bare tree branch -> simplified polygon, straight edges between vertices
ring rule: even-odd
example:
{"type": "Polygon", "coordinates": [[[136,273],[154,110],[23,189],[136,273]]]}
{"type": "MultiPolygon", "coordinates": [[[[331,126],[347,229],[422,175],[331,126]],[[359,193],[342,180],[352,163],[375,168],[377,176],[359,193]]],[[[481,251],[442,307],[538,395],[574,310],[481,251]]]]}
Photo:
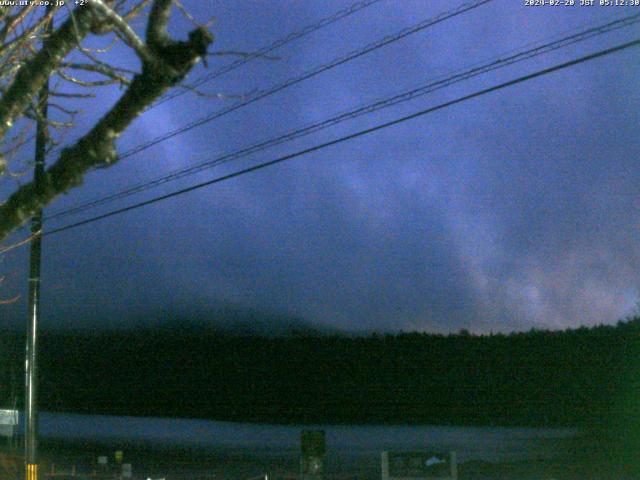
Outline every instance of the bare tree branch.
{"type": "MultiPolygon", "coordinates": [[[[20,241],[10,245],[2,247],[0,247],[0,254],[3,254],[20,247],[29,244],[31,240],[41,235],[42,231],[43,230],[39,230],[26,238],[20,241]]],[[[0,278],[3,282],[4,276],[0,278]]]]}
{"type": "Polygon", "coordinates": [[[88,81],[82,80],[68,74],[61,70],[56,71],[56,75],[60,76],[63,79],[73,84],[85,87],[93,87],[113,85],[115,83],[123,83],[120,79],[112,78],[108,80],[88,81]]]}
{"type": "Polygon", "coordinates": [[[0,32],[0,41],[4,43],[9,34],[20,24],[28,14],[31,11],[35,8],[35,3],[30,5],[26,6],[22,9],[15,15],[7,19],[3,28],[0,32]]]}
{"type": "MultiPolygon", "coordinates": [[[[82,182],[83,175],[91,169],[117,162],[115,141],[131,123],[141,113],[169,88],[181,82],[194,65],[205,56],[214,37],[203,27],[190,32],[188,41],[174,41],[168,35],[166,29],[172,0],[154,0],[147,29],[147,48],[154,54],[150,60],[143,60],[142,72],[134,76],[128,88],[108,113],[84,136],[73,146],[63,149],[58,160],[45,172],[41,190],[32,182],[22,186],[10,196],[6,203],[0,207],[0,242],[14,229],[29,219],[35,211],[43,207],[57,196],[82,182]]],[[[87,33],[92,16],[87,13],[87,17],[78,21],[78,28],[82,28],[81,33],[87,33]]],[[[49,60],[48,67],[35,66],[50,73],[62,62],[62,57],[57,57],[55,62],[49,60]]],[[[0,122],[19,107],[14,107],[8,114],[0,110],[0,122]]],[[[57,50],[65,50],[59,44],[57,50]]],[[[74,32],[68,27],[67,32],[74,32]]],[[[37,80],[31,79],[33,85],[37,80]]]]}
{"type": "Polygon", "coordinates": [[[122,36],[127,45],[134,49],[143,62],[153,62],[152,54],[144,43],[125,20],[101,0],[87,0],[104,15],[109,22],[113,24],[118,31],[122,36]]]}
{"type": "Polygon", "coordinates": [[[0,100],[0,140],[5,136],[7,132],[13,125],[17,117],[23,114],[27,107],[31,104],[37,93],[60,63],[79,43],[88,33],[94,18],[93,8],[78,8],[74,14],[48,39],[48,47],[42,49],[31,59],[24,64],[15,76],[10,86],[0,100]]]}
{"type": "Polygon", "coordinates": [[[133,7],[127,13],[123,15],[123,18],[128,21],[132,20],[134,18],[139,15],[144,8],[150,3],[150,0],[142,0],[137,4],[133,7]]]}
{"type": "Polygon", "coordinates": [[[97,73],[110,78],[124,84],[129,84],[130,80],[120,73],[136,74],[137,73],[127,69],[112,66],[101,63],[96,64],[82,63],[76,63],[62,62],[61,67],[75,70],[79,70],[97,73]]]}
{"type": "Polygon", "coordinates": [[[6,305],[14,303],[20,299],[21,295],[19,294],[18,294],[13,297],[8,299],[0,299],[0,305],[6,305]]]}
{"type": "Polygon", "coordinates": [[[148,45],[153,51],[161,48],[168,44],[170,40],[166,30],[169,18],[172,1],[170,0],[154,0],[148,22],[146,34],[146,40],[148,45]]]}

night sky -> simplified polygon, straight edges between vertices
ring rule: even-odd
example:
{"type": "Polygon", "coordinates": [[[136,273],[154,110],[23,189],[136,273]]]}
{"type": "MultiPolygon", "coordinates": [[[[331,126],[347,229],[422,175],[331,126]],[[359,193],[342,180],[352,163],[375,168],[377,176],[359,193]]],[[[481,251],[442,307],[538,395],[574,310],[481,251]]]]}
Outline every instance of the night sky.
{"type": "MultiPolygon", "coordinates": [[[[640,166],[640,48],[630,49],[477,98],[399,125],[159,203],[47,237],[43,241],[42,326],[92,328],[161,323],[176,316],[218,319],[220,310],[229,306],[347,331],[507,331],[613,323],[631,314],[640,298],[640,166]]],[[[498,0],[419,32],[139,153],[110,168],[90,172],[82,186],[54,202],[44,213],[50,214],[246,146],[424,84],[430,80],[529,45],[549,41],[610,19],[640,13],[640,7],[524,7],[524,0],[498,0]]],[[[257,59],[204,85],[201,90],[226,96],[250,95],[461,4],[452,0],[384,0],[272,53],[280,59],[257,59]]],[[[83,213],[49,222],[48,230],[300,150],[640,36],[638,24],[472,79],[419,98],[83,213]]],[[[186,7],[202,23],[213,17],[214,50],[255,50],[351,5],[351,1],[184,1],[186,7]]],[[[241,100],[234,98],[206,98],[188,92],[145,113],[118,142],[120,152],[241,100]]],[[[15,304],[0,307],[0,326],[26,326],[27,247],[4,254],[0,267],[6,278],[0,291],[5,298],[22,294],[15,304]]],[[[82,135],[121,92],[115,87],[101,91],[96,100],[88,103],[69,139],[82,135]]],[[[215,56],[189,76],[191,81],[236,59],[215,56]]],[[[173,34],[182,35],[192,27],[175,11],[173,34]]],[[[111,55],[137,66],[130,52],[116,50],[111,55]]],[[[5,180],[0,191],[5,198],[15,184],[5,180]]],[[[19,231],[7,243],[25,237],[19,231]]]]}

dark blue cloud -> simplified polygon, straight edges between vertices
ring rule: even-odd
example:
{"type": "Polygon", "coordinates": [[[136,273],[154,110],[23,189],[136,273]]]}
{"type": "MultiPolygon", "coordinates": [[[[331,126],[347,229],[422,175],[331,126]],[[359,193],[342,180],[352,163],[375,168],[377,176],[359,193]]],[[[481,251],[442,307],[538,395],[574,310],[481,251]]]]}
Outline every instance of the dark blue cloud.
{"type": "MultiPolygon", "coordinates": [[[[508,330],[613,322],[628,313],[639,296],[638,195],[638,51],[630,50],[486,96],[364,138],[326,149],[278,166],[46,239],[42,306],[50,325],[125,325],[153,311],[215,311],[220,305],[231,304],[285,314],[344,329],[508,330]]],[[[518,2],[499,1],[394,44],[152,148],[112,168],[91,174],[83,187],[56,204],[60,208],[235,149],[423,83],[428,79],[513,49],[624,12],[598,8],[527,9],[518,2]]],[[[264,88],[452,6],[451,2],[406,2],[382,2],[280,51],[281,61],[258,60],[205,86],[210,93],[236,94],[264,88]]],[[[629,28],[488,75],[210,171],[158,188],[154,193],[166,192],[366,127],[634,37],[629,28]]],[[[200,19],[215,14],[216,49],[252,50],[344,6],[347,2],[295,2],[197,2],[192,7],[200,19]]],[[[149,112],[121,139],[122,150],[232,102],[184,95],[149,112]]],[[[7,268],[22,269],[27,259],[23,251],[7,260],[7,268]]],[[[25,306],[22,302],[7,309],[13,322],[18,322],[25,306]]]]}

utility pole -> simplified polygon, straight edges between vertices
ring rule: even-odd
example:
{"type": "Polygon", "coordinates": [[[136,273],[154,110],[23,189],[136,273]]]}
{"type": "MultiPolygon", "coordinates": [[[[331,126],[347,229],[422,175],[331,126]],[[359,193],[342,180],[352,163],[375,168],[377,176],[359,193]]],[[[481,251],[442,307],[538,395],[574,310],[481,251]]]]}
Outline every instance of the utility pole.
{"type": "MultiPolygon", "coordinates": [[[[28,305],[28,311],[29,317],[27,335],[26,354],[26,383],[25,406],[25,448],[26,480],[38,480],[38,458],[37,454],[38,440],[38,406],[37,401],[38,395],[37,334],[40,306],[41,233],[42,229],[42,209],[38,209],[32,217],[31,230],[28,305]]],[[[45,172],[45,158],[48,134],[47,125],[49,86],[48,78],[40,90],[36,107],[37,117],[35,152],[34,181],[36,190],[40,191],[43,186],[43,180],[45,172]]],[[[52,32],[53,20],[51,19],[46,29],[42,48],[46,48],[48,37],[52,32]]],[[[53,7],[48,5],[45,15],[49,14],[53,7]]]]}

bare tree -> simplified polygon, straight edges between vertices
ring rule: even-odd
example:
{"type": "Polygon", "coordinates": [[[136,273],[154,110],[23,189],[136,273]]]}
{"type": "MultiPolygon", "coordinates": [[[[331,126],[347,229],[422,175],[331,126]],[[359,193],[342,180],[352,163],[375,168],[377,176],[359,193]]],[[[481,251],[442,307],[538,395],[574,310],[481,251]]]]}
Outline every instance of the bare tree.
{"type": "MultiPolygon", "coordinates": [[[[17,153],[29,138],[29,126],[40,115],[36,104],[40,90],[50,78],[58,78],[62,85],[72,84],[77,87],[66,93],[56,86],[51,90],[51,104],[66,120],[47,120],[48,129],[60,131],[70,127],[75,112],[65,106],[69,98],[93,95],[79,90],[80,87],[92,89],[105,85],[119,84],[124,90],[118,100],[78,141],[62,149],[56,149],[39,187],[32,181],[20,186],[0,205],[0,242],[57,196],[80,184],[86,172],[97,167],[110,165],[118,160],[115,141],[144,110],[169,89],[177,86],[200,60],[204,59],[214,38],[205,26],[199,26],[188,32],[186,41],[170,38],[167,27],[174,0],[142,0],[132,4],[126,0],[83,0],[73,11],[59,4],[47,10],[35,2],[26,6],[0,6],[0,145],[2,149],[0,160],[0,175],[6,178],[16,174],[17,153]],[[92,50],[83,45],[90,36],[111,36],[114,41],[123,42],[140,60],[139,72],[101,60],[99,51],[92,50]],[[144,17],[146,26],[143,38],[137,31],[132,20],[144,17]],[[55,29],[46,27],[55,18],[55,29]]],[[[50,141],[55,144],[56,135],[50,133],[50,141]]]]}

